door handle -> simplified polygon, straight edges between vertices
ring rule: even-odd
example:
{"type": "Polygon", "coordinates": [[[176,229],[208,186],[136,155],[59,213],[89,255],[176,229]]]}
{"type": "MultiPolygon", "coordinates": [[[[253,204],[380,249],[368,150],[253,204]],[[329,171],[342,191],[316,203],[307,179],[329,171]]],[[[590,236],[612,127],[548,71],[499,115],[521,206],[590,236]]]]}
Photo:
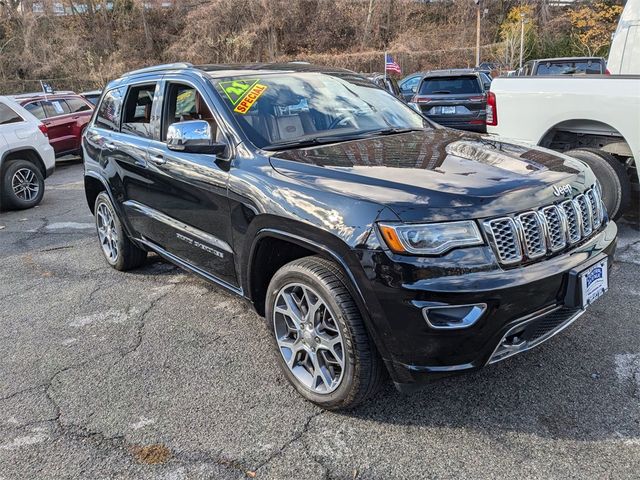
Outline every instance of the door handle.
{"type": "Polygon", "coordinates": [[[166,163],[166,159],[161,155],[159,154],[157,155],[153,155],[149,157],[149,160],[153,162],[154,164],[158,165],[162,165],[166,163]]]}

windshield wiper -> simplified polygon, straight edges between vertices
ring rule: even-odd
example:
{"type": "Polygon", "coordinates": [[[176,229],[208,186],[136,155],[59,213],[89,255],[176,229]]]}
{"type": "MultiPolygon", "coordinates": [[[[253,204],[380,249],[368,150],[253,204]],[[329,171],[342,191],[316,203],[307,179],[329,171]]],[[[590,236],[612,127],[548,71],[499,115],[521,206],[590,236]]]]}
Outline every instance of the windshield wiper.
{"type": "Polygon", "coordinates": [[[364,138],[364,134],[360,133],[358,134],[352,134],[319,136],[308,138],[304,138],[296,140],[276,142],[263,147],[262,150],[273,151],[284,150],[294,148],[302,148],[317,145],[360,139],[364,138]]]}
{"type": "Polygon", "coordinates": [[[389,128],[372,131],[367,132],[368,134],[373,135],[387,135],[407,133],[415,131],[421,131],[424,129],[414,128],[406,128],[393,127],[389,128]]]}

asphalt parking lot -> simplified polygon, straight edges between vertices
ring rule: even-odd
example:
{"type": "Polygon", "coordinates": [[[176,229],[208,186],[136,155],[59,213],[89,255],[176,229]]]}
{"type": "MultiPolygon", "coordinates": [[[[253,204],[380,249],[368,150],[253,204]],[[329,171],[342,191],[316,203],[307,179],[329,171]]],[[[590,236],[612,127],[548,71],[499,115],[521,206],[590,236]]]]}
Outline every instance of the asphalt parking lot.
{"type": "Polygon", "coordinates": [[[375,401],[348,413],[327,413],[301,399],[278,371],[266,327],[247,303],[152,256],[144,268],[125,274],[111,269],[102,258],[84,197],[81,163],[62,164],[48,181],[44,202],[35,209],[0,214],[0,479],[125,478],[299,479],[546,478],[638,478],[640,460],[640,232],[622,222],[619,248],[612,274],[610,291],[571,327],[534,350],[474,374],[437,381],[416,395],[404,396],[388,385],[375,401]]]}

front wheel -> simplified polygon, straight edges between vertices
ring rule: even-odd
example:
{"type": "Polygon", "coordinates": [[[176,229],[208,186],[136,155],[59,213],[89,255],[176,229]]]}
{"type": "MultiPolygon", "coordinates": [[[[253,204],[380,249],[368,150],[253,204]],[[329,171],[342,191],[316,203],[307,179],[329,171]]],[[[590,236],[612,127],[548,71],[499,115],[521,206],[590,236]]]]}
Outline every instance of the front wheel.
{"type": "Polygon", "coordinates": [[[127,236],[119,219],[116,214],[112,203],[107,193],[104,191],[98,194],[94,206],[94,211],[96,226],[101,248],[107,262],[114,268],[118,270],[125,271],[141,266],[144,262],[148,253],[136,246],[127,236]]]}
{"type": "Polygon", "coordinates": [[[303,397],[326,409],[332,410],[352,407],[366,400],[378,390],[384,376],[384,366],[372,341],[365,328],[360,312],[346,286],[348,280],[336,264],[319,257],[307,257],[289,263],[276,272],[269,285],[266,302],[266,319],[273,331],[279,364],[286,377],[303,397]]]}
{"type": "Polygon", "coordinates": [[[21,209],[25,209],[33,207],[39,204],[43,197],[45,188],[43,175],[36,165],[29,161],[25,160],[12,160],[6,165],[2,179],[2,203],[10,208],[21,209]]]}

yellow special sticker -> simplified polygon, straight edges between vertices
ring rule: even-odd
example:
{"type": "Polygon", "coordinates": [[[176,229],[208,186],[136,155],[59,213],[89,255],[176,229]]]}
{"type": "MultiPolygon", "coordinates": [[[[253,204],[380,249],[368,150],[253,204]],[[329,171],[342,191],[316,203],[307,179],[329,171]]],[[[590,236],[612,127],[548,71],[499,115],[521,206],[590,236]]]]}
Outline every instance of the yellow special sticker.
{"type": "Polygon", "coordinates": [[[233,111],[242,114],[246,114],[249,110],[263,93],[267,88],[268,86],[255,83],[248,91],[239,101],[233,111]]]}

